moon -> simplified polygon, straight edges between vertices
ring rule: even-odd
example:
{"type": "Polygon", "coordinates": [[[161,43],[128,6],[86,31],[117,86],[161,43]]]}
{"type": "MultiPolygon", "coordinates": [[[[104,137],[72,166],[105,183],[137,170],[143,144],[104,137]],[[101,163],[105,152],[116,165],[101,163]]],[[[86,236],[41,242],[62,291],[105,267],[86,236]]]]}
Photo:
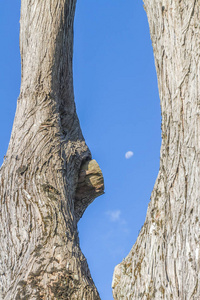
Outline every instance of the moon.
{"type": "Polygon", "coordinates": [[[131,151],[127,151],[125,154],[125,158],[128,159],[129,159],[135,154],[131,151]]]}

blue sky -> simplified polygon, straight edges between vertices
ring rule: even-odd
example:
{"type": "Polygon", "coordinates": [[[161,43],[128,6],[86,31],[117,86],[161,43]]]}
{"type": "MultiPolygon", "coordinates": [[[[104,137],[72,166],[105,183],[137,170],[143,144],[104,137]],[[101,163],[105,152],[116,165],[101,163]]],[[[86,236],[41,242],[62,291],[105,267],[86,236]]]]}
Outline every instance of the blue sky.
{"type": "MultiPolygon", "coordinates": [[[[114,267],[126,257],[137,238],[138,233],[144,222],[148,203],[159,169],[159,162],[161,138],[161,116],[156,76],[153,55],[146,14],[144,10],[142,1],[122,0],[78,0],[75,21],[74,60],[74,79],[75,95],[77,110],[84,136],[93,156],[98,162],[103,171],[105,182],[105,195],[98,198],[87,210],[79,223],[79,228],[81,248],[88,261],[92,276],[99,291],[102,300],[112,300],[111,284],[114,267]],[[128,159],[124,158],[127,151],[131,151],[135,154],[128,159]]],[[[0,165],[6,152],[10,136],[20,85],[19,23],[20,13],[20,1],[0,1],[0,38],[1,42],[0,53],[0,100],[0,165]]]]}

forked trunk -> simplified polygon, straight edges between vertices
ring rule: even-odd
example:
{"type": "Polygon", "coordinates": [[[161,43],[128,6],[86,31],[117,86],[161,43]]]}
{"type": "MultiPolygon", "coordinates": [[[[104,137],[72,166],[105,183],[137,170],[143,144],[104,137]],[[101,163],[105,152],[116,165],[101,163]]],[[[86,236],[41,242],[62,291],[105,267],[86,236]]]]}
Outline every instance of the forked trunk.
{"type": "Polygon", "coordinates": [[[87,206],[99,195],[103,193],[103,179],[101,171],[95,160],[91,160],[91,155],[82,134],[76,112],[74,100],[72,68],[73,42],[73,24],[76,0],[43,1],[35,0],[22,0],[21,7],[20,46],[21,51],[22,73],[21,89],[9,147],[5,160],[0,170],[0,276],[0,299],[83,299],[87,300],[100,299],[92,279],[85,258],[80,250],[77,229],[77,223],[87,206]]]}
{"type": "Polygon", "coordinates": [[[159,299],[182,299],[200,299],[200,283],[199,279],[200,269],[200,179],[200,48],[200,2],[195,0],[185,0],[181,1],[173,0],[145,0],[145,7],[148,17],[157,73],[162,113],[162,142],[159,174],[152,193],[151,200],[148,208],[146,220],[137,240],[131,251],[124,261],[115,268],[113,280],[113,291],[114,299],[159,299]]]}

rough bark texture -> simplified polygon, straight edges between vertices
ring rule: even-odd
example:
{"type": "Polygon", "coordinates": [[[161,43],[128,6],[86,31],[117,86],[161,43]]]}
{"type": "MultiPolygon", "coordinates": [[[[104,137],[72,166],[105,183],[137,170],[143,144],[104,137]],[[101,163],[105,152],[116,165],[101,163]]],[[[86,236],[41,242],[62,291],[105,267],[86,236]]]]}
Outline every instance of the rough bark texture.
{"type": "Polygon", "coordinates": [[[77,223],[87,206],[99,195],[103,193],[103,179],[101,171],[96,161],[91,160],[91,154],[85,142],[79,125],[74,102],[72,70],[73,38],[73,22],[75,10],[76,0],[22,0],[21,10],[20,44],[22,67],[22,74],[21,89],[9,147],[5,160],[0,170],[0,299],[82,299],[89,300],[100,299],[92,279],[85,258],[80,250],[77,229],[77,223]]]}
{"type": "Polygon", "coordinates": [[[200,2],[195,0],[145,0],[145,9],[148,16],[157,72],[162,114],[162,139],[160,165],[160,170],[151,197],[151,201],[148,208],[146,220],[136,242],[131,251],[124,261],[115,268],[113,280],[113,291],[114,299],[200,299],[200,204],[200,97],[200,2]]]}

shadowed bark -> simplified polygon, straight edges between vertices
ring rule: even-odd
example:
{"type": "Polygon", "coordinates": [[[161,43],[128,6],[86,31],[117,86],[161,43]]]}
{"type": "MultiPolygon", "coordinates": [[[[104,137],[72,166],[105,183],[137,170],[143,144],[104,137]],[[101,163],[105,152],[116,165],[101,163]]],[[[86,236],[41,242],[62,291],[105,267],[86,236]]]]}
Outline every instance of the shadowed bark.
{"type": "Polygon", "coordinates": [[[76,111],[74,100],[72,69],[73,41],[73,24],[76,0],[45,1],[33,0],[22,0],[21,5],[20,48],[22,69],[21,88],[12,133],[6,158],[0,170],[0,242],[1,246],[0,255],[0,298],[5,300],[16,299],[83,299],[87,300],[100,299],[90,274],[86,260],[80,249],[77,228],[77,223],[87,207],[95,198],[103,193],[104,187],[102,173],[96,161],[91,159],[91,154],[86,144],[81,131],[76,111]]]}
{"type": "Polygon", "coordinates": [[[151,201],[148,208],[146,220],[136,242],[131,251],[124,261],[115,268],[113,280],[113,291],[114,299],[159,299],[182,299],[200,300],[200,286],[199,282],[200,264],[200,220],[199,216],[200,184],[200,64],[200,2],[195,0],[185,0],[181,1],[173,0],[144,0],[145,8],[148,17],[158,79],[158,83],[161,102],[162,118],[162,142],[160,156],[160,169],[151,197],[151,201]]]}

